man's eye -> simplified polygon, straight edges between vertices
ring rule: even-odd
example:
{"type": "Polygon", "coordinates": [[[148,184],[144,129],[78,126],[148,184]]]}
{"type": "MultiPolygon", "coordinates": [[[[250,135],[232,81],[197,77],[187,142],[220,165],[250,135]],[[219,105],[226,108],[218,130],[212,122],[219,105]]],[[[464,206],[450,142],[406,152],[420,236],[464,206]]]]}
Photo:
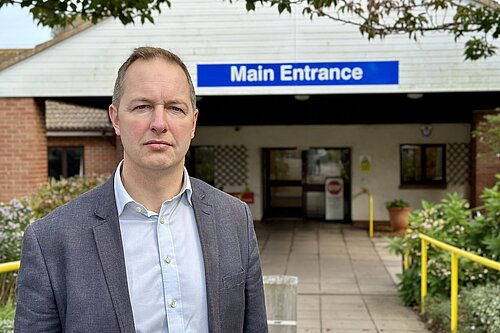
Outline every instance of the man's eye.
{"type": "Polygon", "coordinates": [[[134,108],[136,110],[149,110],[151,107],[148,105],[139,105],[134,108]]]}
{"type": "Polygon", "coordinates": [[[179,107],[173,106],[171,106],[170,109],[171,110],[175,113],[185,113],[184,109],[179,107]]]}

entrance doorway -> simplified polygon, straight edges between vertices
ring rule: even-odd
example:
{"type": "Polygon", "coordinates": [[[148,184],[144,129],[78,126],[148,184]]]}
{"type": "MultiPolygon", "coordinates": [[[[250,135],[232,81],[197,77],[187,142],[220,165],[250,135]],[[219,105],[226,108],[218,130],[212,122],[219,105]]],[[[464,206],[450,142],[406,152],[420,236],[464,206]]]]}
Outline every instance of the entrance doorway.
{"type": "Polygon", "coordinates": [[[282,218],[289,217],[324,220],[326,204],[325,191],[325,181],[333,177],[342,180],[343,192],[340,217],[337,217],[340,222],[351,222],[351,157],[350,148],[325,148],[320,147],[301,150],[294,148],[267,148],[263,150],[264,172],[264,218],[282,218]]]}

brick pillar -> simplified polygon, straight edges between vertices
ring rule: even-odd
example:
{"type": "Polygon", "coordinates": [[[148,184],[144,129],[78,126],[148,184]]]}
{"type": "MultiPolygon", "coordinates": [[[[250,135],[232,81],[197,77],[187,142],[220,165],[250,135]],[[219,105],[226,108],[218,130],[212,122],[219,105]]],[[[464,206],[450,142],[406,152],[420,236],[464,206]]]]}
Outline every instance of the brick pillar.
{"type": "MultiPolygon", "coordinates": [[[[500,173],[500,158],[492,155],[485,155],[489,148],[480,142],[479,138],[473,138],[472,143],[472,178],[471,199],[473,208],[482,204],[480,197],[483,189],[492,187],[495,184],[496,180],[495,174],[500,173]]],[[[499,112],[491,110],[492,111],[478,111],[473,113],[473,130],[477,129],[479,123],[484,122],[484,116],[488,114],[493,114],[499,112]]]]}
{"type": "Polygon", "coordinates": [[[42,105],[38,105],[34,98],[0,98],[0,201],[7,202],[13,198],[32,193],[42,183],[47,181],[48,169],[47,145],[44,110],[42,105]]]}

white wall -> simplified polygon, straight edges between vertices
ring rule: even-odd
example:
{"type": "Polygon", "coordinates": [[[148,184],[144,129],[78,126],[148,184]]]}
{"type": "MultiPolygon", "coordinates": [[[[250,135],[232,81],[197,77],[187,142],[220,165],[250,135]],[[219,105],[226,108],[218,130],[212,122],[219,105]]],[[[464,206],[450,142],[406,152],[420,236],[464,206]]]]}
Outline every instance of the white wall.
{"type": "MultiPolygon", "coordinates": [[[[411,125],[352,125],[276,126],[240,126],[237,132],[234,127],[199,127],[192,145],[245,145],[248,151],[249,188],[255,192],[255,203],[250,205],[254,218],[258,220],[262,218],[263,210],[263,197],[262,148],[285,147],[296,147],[300,149],[306,149],[310,147],[350,147],[352,156],[352,194],[354,195],[366,187],[370,190],[374,197],[375,210],[374,215],[375,220],[388,220],[388,215],[384,205],[385,201],[397,198],[402,198],[410,202],[413,207],[420,207],[421,200],[437,201],[445,197],[448,192],[458,192],[468,196],[469,189],[465,186],[450,186],[446,189],[398,189],[400,181],[399,160],[399,145],[405,143],[468,143],[470,139],[470,126],[466,124],[432,124],[433,128],[432,135],[427,138],[421,136],[419,124],[411,125]],[[372,163],[372,170],[364,176],[360,170],[359,161],[361,155],[370,155],[372,163]]],[[[368,198],[364,195],[352,200],[352,220],[368,220],[368,198]]]]}
{"type": "Polygon", "coordinates": [[[315,93],[327,94],[389,92],[500,91],[500,55],[474,62],[464,61],[462,40],[456,44],[450,34],[427,34],[416,43],[405,36],[397,36],[368,41],[355,27],[341,24],[324,17],[312,19],[301,14],[300,7],[291,14],[285,12],[279,15],[275,7],[258,7],[255,12],[246,12],[244,1],[193,0],[189,1],[173,1],[171,9],[165,8],[160,16],[156,16],[154,25],[150,23],[124,26],[117,20],[108,19],[0,72],[0,97],[101,96],[111,96],[117,69],[135,47],[147,45],[167,48],[179,54],[186,62],[196,83],[196,65],[202,63],[325,62],[399,60],[399,85],[356,85],[289,87],[237,87],[197,88],[198,95],[278,94],[315,93]]]}

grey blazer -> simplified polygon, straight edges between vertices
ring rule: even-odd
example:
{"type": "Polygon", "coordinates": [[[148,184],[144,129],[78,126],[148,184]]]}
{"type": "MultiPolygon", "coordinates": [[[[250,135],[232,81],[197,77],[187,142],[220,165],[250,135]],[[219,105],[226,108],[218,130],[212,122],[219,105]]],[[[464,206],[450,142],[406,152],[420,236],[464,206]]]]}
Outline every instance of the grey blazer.
{"type": "MultiPolygon", "coordinates": [[[[120,228],[115,201],[112,177],[104,184],[88,192],[77,199],[59,208],[44,218],[31,224],[25,231],[20,270],[17,280],[17,304],[15,320],[15,332],[101,332],[105,333],[124,332],[135,332],[133,315],[129,298],[120,228]]],[[[199,180],[191,178],[193,191],[192,200],[200,237],[205,267],[209,328],[210,333],[266,333],[267,329],[264,294],[258,248],[251,215],[247,205],[199,180]]]]}

